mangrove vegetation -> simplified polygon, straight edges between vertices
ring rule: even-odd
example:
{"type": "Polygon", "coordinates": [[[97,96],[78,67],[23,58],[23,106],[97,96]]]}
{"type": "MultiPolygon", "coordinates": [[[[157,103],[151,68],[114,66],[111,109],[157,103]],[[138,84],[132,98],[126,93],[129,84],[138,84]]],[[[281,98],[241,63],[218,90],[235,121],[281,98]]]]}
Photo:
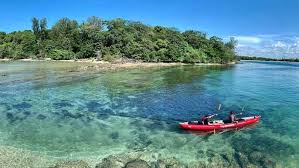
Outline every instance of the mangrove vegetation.
{"type": "Polygon", "coordinates": [[[8,33],[4,32],[0,32],[0,58],[21,59],[27,58],[38,59],[50,58],[56,60],[82,59],[89,58],[96,58],[100,60],[110,61],[122,58],[146,61],[149,62],[175,62],[198,63],[228,63],[236,59],[235,51],[236,41],[232,37],[228,42],[224,42],[221,38],[214,36],[210,37],[205,33],[199,31],[189,30],[182,32],[175,28],[170,28],[159,26],[151,26],[138,22],[121,19],[103,20],[97,17],[89,17],[85,22],[80,22],[66,18],[59,19],[51,28],[47,28],[47,20],[44,18],[40,19],[32,18],[32,30],[17,31],[8,33]]]}

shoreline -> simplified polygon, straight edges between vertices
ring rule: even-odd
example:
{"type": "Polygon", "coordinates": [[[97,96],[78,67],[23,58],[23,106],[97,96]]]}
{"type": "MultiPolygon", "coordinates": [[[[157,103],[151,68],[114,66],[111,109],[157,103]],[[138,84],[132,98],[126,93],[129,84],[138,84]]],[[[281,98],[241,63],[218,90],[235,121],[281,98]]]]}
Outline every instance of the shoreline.
{"type": "Polygon", "coordinates": [[[41,60],[35,59],[17,59],[19,60],[8,59],[4,58],[6,59],[0,59],[0,62],[13,62],[17,61],[26,62],[48,62],[53,63],[57,62],[64,63],[81,63],[82,65],[80,69],[83,70],[88,70],[92,69],[99,70],[113,70],[124,69],[145,68],[161,67],[182,66],[187,65],[208,66],[224,66],[237,64],[237,62],[231,62],[226,64],[214,63],[192,63],[172,62],[145,62],[137,60],[128,60],[130,61],[124,60],[117,60],[114,62],[102,61],[98,61],[95,59],[89,59],[69,60],[59,60],[45,59],[41,60]]]}

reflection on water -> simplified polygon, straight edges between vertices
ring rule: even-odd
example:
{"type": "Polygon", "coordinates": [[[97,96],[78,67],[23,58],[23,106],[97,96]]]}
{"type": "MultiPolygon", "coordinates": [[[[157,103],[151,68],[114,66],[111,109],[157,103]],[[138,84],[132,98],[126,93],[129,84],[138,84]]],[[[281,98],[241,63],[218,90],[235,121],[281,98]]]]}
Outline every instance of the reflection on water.
{"type": "Polygon", "coordinates": [[[297,125],[298,121],[299,83],[299,67],[294,65],[248,62],[232,66],[185,66],[129,70],[123,70],[116,72],[104,72],[78,70],[81,64],[49,63],[41,62],[35,63],[14,62],[10,63],[0,63],[0,144],[28,149],[34,151],[39,151],[51,156],[79,158],[83,156],[99,156],[104,157],[108,155],[125,152],[140,151],[159,154],[161,158],[174,157],[187,164],[201,162],[221,162],[224,166],[237,165],[241,166],[254,165],[269,167],[279,165],[293,167],[298,160],[298,137],[297,125]],[[262,114],[262,121],[253,128],[219,133],[211,136],[200,136],[180,130],[177,125],[178,121],[198,120],[200,115],[214,112],[219,102],[224,105],[219,117],[225,118],[229,109],[238,111],[244,107],[247,115],[256,114],[262,114]]]}

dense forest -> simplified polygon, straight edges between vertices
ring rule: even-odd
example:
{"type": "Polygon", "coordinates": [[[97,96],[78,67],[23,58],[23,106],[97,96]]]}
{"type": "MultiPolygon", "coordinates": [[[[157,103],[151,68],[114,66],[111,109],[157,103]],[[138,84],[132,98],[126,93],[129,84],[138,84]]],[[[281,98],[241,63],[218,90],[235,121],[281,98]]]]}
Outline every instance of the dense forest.
{"type": "Polygon", "coordinates": [[[42,19],[32,18],[32,30],[19,31],[8,33],[0,32],[0,58],[22,59],[27,58],[40,59],[49,58],[57,60],[66,59],[72,59],[95,58],[110,61],[121,58],[133,59],[154,62],[176,62],[199,63],[227,63],[235,60],[235,50],[236,41],[232,38],[226,43],[221,39],[214,36],[208,37],[206,33],[190,30],[181,32],[174,28],[170,28],[159,26],[149,26],[139,22],[129,21],[122,19],[116,19],[107,21],[96,17],[91,17],[79,24],[76,20],[72,20],[67,18],[62,18],[50,28],[47,27],[47,19],[42,19]]]}
{"type": "Polygon", "coordinates": [[[268,58],[262,57],[246,56],[237,56],[237,59],[240,60],[252,60],[267,61],[282,61],[295,62],[299,62],[299,58],[268,58]]]}

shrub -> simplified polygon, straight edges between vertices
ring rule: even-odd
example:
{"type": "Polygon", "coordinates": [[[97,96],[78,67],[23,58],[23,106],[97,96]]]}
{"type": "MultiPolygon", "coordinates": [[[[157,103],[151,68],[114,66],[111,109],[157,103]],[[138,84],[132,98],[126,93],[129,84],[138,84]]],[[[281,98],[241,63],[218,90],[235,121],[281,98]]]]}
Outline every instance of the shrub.
{"type": "Polygon", "coordinates": [[[67,50],[55,49],[51,51],[49,57],[54,60],[68,60],[73,59],[75,54],[71,51],[67,50]]]}
{"type": "Polygon", "coordinates": [[[0,58],[4,58],[9,56],[10,55],[9,46],[8,44],[2,44],[4,45],[0,45],[0,58]]]}
{"type": "Polygon", "coordinates": [[[80,59],[81,58],[88,58],[97,56],[95,54],[95,52],[92,46],[92,45],[85,45],[81,47],[80,51],[76,54],[76,58],[80,59]]]}

